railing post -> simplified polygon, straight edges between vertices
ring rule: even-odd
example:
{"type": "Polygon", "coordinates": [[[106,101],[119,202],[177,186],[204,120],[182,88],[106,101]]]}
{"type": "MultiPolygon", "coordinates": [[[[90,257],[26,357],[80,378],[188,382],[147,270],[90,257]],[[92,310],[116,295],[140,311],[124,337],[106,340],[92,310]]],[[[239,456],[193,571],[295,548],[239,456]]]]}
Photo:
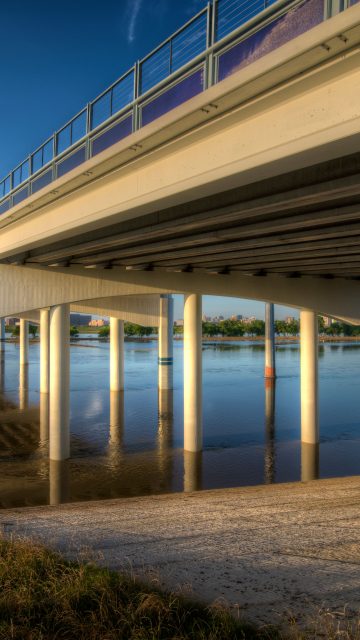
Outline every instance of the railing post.
{"type": "Polygon", "coordinates": [[[137,101],[140,95],[140,64],[138,60],[134,66],[134,96],[133,119],[133,132],[137,131],[140,127],[139,116],[139,107],[137,101]]]}

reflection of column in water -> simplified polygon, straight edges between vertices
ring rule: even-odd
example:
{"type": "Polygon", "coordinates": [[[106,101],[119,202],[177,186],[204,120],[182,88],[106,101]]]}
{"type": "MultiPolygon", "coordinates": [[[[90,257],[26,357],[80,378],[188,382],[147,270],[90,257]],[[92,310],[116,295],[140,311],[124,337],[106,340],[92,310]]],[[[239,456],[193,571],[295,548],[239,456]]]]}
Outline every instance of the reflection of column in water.
{"type": "Polygon", "coordinates": [[[159,471],[161,478],[162,489],[167,488],[170,492],[172,481],[172,456],[173,434],[173,391],[170,389],[159,389],[158,394],[158,437],[159,471]]]}
{"type": "Polygon", "coordinates": [[[40,440],[39,444],[41,449],[43,449],[47,447],[49,436],[49,393],[40,393],[40,440]]]}
{"type": "Polygon", "coordinates": [[[28,382],[29,368],[28,364],[21,364],[19,371],[19,405],[20,411],[28,407],[28,382]]]}
{"type": "Polygon", "coordinates": [[[158,391],[158,446],[160,451],[168,449],[172,447],[173,429],[173,391],[168,389],[163,389],[158,391]]]}
{"type": "Polygon", "coordinates": [[[69,461],[50,460],[49,465],[50,505],[58,505],[65,502],[68,502],[70,498],[70,470],[69,461]]]}
{"type": "Polygon", "coordinates": [[[265,380],[265,480],[264,478],[265,484],[272,484],[275,480],[275,383],[275,379],[269,378],[265,380]]]}
{"type": "Polygon", "coordinates": [[[125,419],[124,416],[124,391],[110,391],[110,418],[109,425],[110,427],[109,434],[108,453],[111,460],[112,464],[116,465],[120,461],[123,450],[124,426],[125,419]]]}
{"type": "Polygon", "coordinates": [[[4,351],[1,351],[0,354],[0,393],[4,393],[5,391],[5,355],[4,351]]]}
{"type": "Polygon", "coordinates": [[[319,444],[317,443],[314,444],[302,442],[301,445],[301,481],[305,482],[317,479],[319,478],[319,444]]]}
{"type": "Polygon", "coordinates": [[[184,492],[190,492],[197,491],[202,489],[202,451],[198,452],[194,452],[184,451],[184,492]]]}

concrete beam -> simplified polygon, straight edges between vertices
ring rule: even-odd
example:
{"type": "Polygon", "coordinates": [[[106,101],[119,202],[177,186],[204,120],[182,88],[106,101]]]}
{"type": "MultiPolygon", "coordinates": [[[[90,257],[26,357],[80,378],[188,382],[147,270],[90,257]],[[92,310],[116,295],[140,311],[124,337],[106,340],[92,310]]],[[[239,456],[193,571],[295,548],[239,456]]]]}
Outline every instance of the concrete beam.
{"type": "Polygon", "coordinates": [[[134,296],[145,295],[153,296],[163,293],[183,294],[190,291],[200,294],[236,297],[256,300],[298,308],[315,308],[318,313],[334,317],[342,317],[358,322],[360,318],[360,282],[352,280],[336,279],[331,280],[311,277],[291,278],[273,276],[259,277],[236,274],[218,275],[207,273],[171,273],[163,271],[143,271],[114,269],[93,272],[92,270],[78,268],[56,269],[0,265],[0,316],[10,316],[29,309],[40,308],[84,299],[84,294],[90,295],[96,291],[98,297],[106,297],[112,295],[134,296]]]}

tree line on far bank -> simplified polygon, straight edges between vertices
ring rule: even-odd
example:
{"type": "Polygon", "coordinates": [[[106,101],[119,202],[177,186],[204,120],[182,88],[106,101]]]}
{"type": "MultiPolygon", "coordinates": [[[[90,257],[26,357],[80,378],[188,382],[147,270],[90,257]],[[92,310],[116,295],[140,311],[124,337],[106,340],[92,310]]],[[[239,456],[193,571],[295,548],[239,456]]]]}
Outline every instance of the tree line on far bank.
{"type": "MultiPolygon", "coordinates": [[[[217,322],[202,321],[202,333],[204,337],[263,337],[265,333],[265,321],[256,319],[251,322],[246,322],[239,320],[228,320],[217,322]]],[[[339,322],[335,322],[326,328],[323,318],[319,316],[319,331],[320,335],[352,337],[350,336],[360,336],[360,326],[354,326],[339,322]]],[[[143,326],[128,322],[124,322],[124,332],[126,337],[148,337],[152,335],[157,335],[158,331],[157,327],[151,327],[143,326]]],[[[300,324],[299,320],[295,319],[290,322],[279,320],[275,320],[275,334],[278,336],[298,336],[300,332],[300,324]]],[[[98,329],[98,338],[107,338],[110,334],[110,328],[108,324],[98,329]]],[[[38,325],[29,323],[29,334],[36,339],[39,329],[38,325]]],[[[19,325],[11,327],[7,326],[6,330],[11,332],[12,336],[17,337],[20,331],[19,325]]],[[[70,337],[76,337],[80,334],[77,327],[73,325],[70,328],[70,337]]],[[[183,335],[183,326],[179,325],[174,325],[174,335],[183,335]]]]}
{"type": "MultiPolygon", "coordinates": [[[[265,321],[257,319],[249,323],[238,320],[229,320],[217,322],[202,321],[202,335],[206,337],[241,337],[245,336],[254,337],[263,337],[265,334],[265,321]]],[[[360,326],[358,327],[339,322],[335,322],[328,327],[325,327],[323,318],[319,316],[319,332],[321,335],[338,336],[356,336],[360,335],[360,326]]],[[[275,320],[275,334],[278,336],[297,336],[300,332],[300,321],[295,319],[290,322],[279,320],[275,320]]],[[[127,337],[146,337],[158,334],[158,328],[146,327],[127,322],[124,322],[124,332],[127,337]]],[[[110,326],[104,326],[99,330],[98,335],[103,338],[108,337],[110,333],[110,326]]],[[[174,335],[183,335],[183,326],[179,325],[174,325],[174,335]]]]}

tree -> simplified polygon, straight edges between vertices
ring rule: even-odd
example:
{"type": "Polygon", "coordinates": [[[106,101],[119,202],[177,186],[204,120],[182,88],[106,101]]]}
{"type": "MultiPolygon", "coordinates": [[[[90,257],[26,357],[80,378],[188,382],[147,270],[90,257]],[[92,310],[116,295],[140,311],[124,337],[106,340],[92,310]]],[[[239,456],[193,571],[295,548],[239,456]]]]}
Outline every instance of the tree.
{"type": "Polygon", "coordinates": [[[14,336],[15,337],[20,335],[20,326],[18,325],[16,325],[12,327],[12,336],[14,336]]]}
{"type": "MultiPolygon", "coordinates": [[[[214,336],[219,334],[219,328],[217,324],[216,323],[205,321],[207,322],[202,322],[202,335],[204,335],[210,337],[214,336]]],[[[183,329],[183,327],[180,328],[183,329]]]]}
{"type": "Polygon", "coordinates": [[[174,325],[173,330],[173,334],[176,335],[182,335],[183,333],[183,326],[179,325],[174,325]]]}
{"type": "Polygon", "coordinates": [[[70,337],[77,337],[79,334],[79,332],[76,326],[72,325],[70,328],[70,337]]]}
{"type": "Polygon", "coordinates": [[[29,327],[29,332],[31,335],[33,339],[35,339],[37,335],[38,331],[38,326],[33,324],[30,324],[29,327]]]}
{"type": "Polygon", "coordinates": [[[105,325],[100,328],[98,332],[98,337],[101,338],[105,338],[109,337],[110,333],[110,327],[109,325],[105,325]]]}

